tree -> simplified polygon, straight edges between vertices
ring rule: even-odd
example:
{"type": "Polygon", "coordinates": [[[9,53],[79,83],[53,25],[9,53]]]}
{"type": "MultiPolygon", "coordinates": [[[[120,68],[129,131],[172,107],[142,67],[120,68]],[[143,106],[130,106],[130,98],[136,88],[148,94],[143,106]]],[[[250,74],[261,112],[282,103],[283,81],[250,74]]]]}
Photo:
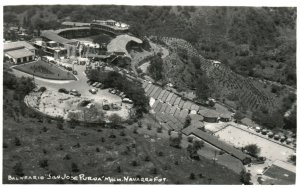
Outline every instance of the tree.
{"type": "Polygon", "coordinates": [[[177,148],[180,148],[181,140],[181,138],[179,137],[170,137],[170,146],[177,148]]]}
{"type": "Polygon", "coordinates": [[[21,177],[24,176],[23,167],[21,162],[20,162],[16,163],[16,164],[13,168],[16,175],[21,177]]]}
{"type": "Polygon", "coordinates": [[[211,90],[210,85],[212,84],[210,80],[208,78],[205,73],[201,73],[196,80],[197,80],[195,85],[196,89],[196,96],[200,99],[205,101],[209,98],[211,94],[211,90]]]}
{"type": "Polygon", "coordinates": [[[193,180],[195,179],[195,174],[193,173],[190,174],[190,179],[193,180]]]}
{"type": "Polygon", "coordinates": [[[260,152],[260,148],[255,144],[250,144],[246,146],[245,145],[244,150],[245,150],[251,155],[255,157],[257,157],[258,156],[260,152]]]}
{"type": "Polygon", "coordinates": [[[161,58],[157,54],[150,62],[150,64],[147,70],[148,70],[149,73],[152,78],[156,81],[158,81],[162,79],[163,77],[163,62],[161,58]]]}
{"type": "Polygon", "coordinates": [[[240,181],[246,185],[250,185],[251,183],[251,173],[247,172],[243,169],[240,174],[240,181]]]}
{"type": "Polygon", "coordinates": [[[184,127],[185,128],[189,126],[190,126],[191,122],[191,117],[189,116],[187,116],[185,120],[184,127]]]}
{"type": "Polygon", "coordinates": [[[241,122],[241,120],[245,117],[242,112],[238,111],[234,114],[234,119],[238,120],[237,121],[237,122],[241,122]]]}
{"type": "Polygon", "coordinates": [[[74,129],[78,124],[79,126],[79,121],[73,118],[71,118],[69,122],[70,128],[74,129]]]}
{"type": "Polygon", "coordinates": [[[19,138],[15,137],[14,140],[14,142],[16,146],[20,146],[21,144],[21,142],[19,138]]]}
{"type": "Polygon", "coordinates": [[[293,163],[295,166],[296,164],[296,156],[297,155],[293,154],[289,156],[289,161],[293,163]]]}
{"type": "Polygon", "coordinates": [[[72,162],[71,166],[72,170],[72,172],[75,172],[73,173],[79,172],[79,169],[76,163],[72,162]]]}
{"type": "Polygon", "coordinates": [[[113,115],[109,116],[109,120],[113,126],[117,126],[122,122],[122,118],[117,114],[113,113],[115,114],[111,114],[113,115]]]}
{"type": "Polygon", "coordinates": [[[39,163],[39,166],[42,168],[47,168],[48,166],[48,160],[47,159],[43,159],[45,160],[41,160],[39,163]]]}

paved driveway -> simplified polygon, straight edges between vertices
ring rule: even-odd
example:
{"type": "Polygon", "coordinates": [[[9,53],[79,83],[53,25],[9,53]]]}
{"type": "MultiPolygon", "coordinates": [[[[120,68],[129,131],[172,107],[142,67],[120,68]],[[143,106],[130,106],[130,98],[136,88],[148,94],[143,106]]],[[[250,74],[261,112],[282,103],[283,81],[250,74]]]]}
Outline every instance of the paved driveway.
{"type": "MultiPolygon", "coordinates": [[[[121,103],[121,98],[108,92],[108,89],[103,90],[99,89],[98,90],[97,94],[91,94],[88,90],[92,87],[87,84],[87,80],[88,80],[84,72],[86,66],[82,65],[74,65],[74,69],[79,73],[75,76],[79,79],[75,81],[60,81],[48,80],[35,77],[35,83],[39,86],[44,86],[51,89],[56,90],[61,89],[59,88],[64,88],[68,90],[75,89],[79,91],[80,94],[81,92],[82,97],[85,97],[97,100],[97,101],[105,99],[112,103],[121,103]]],[[[27,74],[14,69],[13,68],[13,73],[14,71],[15,75],[21,77],[21,76],[25,76],[32,77],[32,75],[27,74]]]]}

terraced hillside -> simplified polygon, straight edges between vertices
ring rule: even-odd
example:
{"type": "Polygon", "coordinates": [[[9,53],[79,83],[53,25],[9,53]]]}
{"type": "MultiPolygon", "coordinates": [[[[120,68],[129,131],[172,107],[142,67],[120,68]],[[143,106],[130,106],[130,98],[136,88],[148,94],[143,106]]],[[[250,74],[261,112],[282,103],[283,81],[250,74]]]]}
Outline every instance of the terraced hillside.
{"type": "Polygon", "coordinates": [[[186,81],[192,80],[186,77],[190,77],[192,78],[195,71],[193,73],[193,68],[187,68],[188,63],[179,58],[178,53],[186,52],[187,58],[197,57],[202,70],[204,70],[207,75],[212,82],[217,91],[221,98],[230,98],[234,95],[235,100],[233,100],[235,104],[238,104],[245,107],[249,110],[253,111],[257,109],[266,108],[271,112],[275,110],[280,107],[280,100],[276,99],[274,94],[270,92],[269,88],[259,81],[254,79],[244,77],[235,73],[231,71],[229,67],[220,63],[215,63],[211,60],[204,59],[191,44],[186,41],[182,39],[173,38],[165,37],[160,38],[155,38],[160,42],[165,44],[171,52],[169,56],[164,60],[165,65],[164,66],[168,68],[165,73],[170,80],[169,81],[173,82],[179,79],[187,85],[190,84],[186,81]],[[183,74],[185,78],[178,78],[178,76],[183,74]],[[179,69],[181,70],[179,75],[179,69]]]}

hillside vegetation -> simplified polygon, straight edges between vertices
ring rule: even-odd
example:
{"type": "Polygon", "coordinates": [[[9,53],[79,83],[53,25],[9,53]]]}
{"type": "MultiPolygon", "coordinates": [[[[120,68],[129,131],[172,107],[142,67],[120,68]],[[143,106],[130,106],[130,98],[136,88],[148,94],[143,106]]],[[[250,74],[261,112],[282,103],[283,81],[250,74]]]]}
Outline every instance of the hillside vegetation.
{"type": "MultiPolygon", "coordinates": [[[[295,120],[288,120],[284,123],[283,115],[289,110],[296,99],[295,93],[296,77],[296,8],[290,7],[275,8],[271,7],[185,7],[175,6],[171,7],[137,6],[56,6],[16,6],[4,7],[4,24],[18,24],[28,28],[43,29],[57,28],[60,22],[65,21],[89,22],[94,19],[112,19],[128,23],[131,27],[131,33],[140,36],[147,36],[156,42],[160,43],[170,50],[170,55],[163,60],[163,72],[158,73],[153,66],[150,72],[165,83],[173,82],[178,90],[196,91],[197,99],[206,99],[211,96],[250,116],[259,123],[272,128],[286,126],[295,130],[295,120]],[[211,59],[221,62],[219,66],[213,66],[211,59]]],[[[291,114],[295,114],[295,108],[291,114]]],[[[151,63],[158,67],[160,65],[151,63]]]]}
{"type": "Polygon", "coordinates": [[[16,6],[4,7],[4,22],[19,24],[29,28],[40,29],[58,28],[60,21],[68,20],[82,22],[89,22],[94,19],[111,19],[123,21],[131,25],[132,32],[136,34],[163,36],[181,38],[186,40],[192,44],[201,55],[206,58],[219,60],[223,63],[229,65],[233,71],[242,74],[271,80],[294,86],[296,85],[296,75],[295,71],[296,61],[296,8],[282,8],[234,7],[152,7],[141,6],[137,7],[129,6],[56,6],[16,6]]]}

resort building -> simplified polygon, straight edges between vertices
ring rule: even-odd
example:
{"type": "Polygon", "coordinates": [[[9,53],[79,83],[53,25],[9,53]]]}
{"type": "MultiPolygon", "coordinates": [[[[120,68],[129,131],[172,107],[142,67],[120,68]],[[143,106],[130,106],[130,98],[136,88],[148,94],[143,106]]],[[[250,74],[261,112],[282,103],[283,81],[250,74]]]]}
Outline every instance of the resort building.
{"type": "Polygon", "coordinates": [[[219,118],[219,113],[215,112],[217,111],[211,110],[199,110],[198,114],[199,113],[202,117],[203,115],[203,121],[213,123],[217,123],[219,118]]]}
{"type": "Polygon", "coordinates": [[[92,32],[97,32],[97,30],[105,31],[112,34],[116,35],[123,34],[127,33],[129,30],[129,25],[124,23],[119,22],[112,20],[93,20],[91,24],[90,25],[92,32]]]}
{"type": "Polygon", "coordinates": [[[27,62],[34,60],[36,48],[27,42],[23,41],[18,41],[16,42],[4,43],[4,55],[9,58],[10,62],[14,63],[12,64],[17,64],[27,62]]]}

